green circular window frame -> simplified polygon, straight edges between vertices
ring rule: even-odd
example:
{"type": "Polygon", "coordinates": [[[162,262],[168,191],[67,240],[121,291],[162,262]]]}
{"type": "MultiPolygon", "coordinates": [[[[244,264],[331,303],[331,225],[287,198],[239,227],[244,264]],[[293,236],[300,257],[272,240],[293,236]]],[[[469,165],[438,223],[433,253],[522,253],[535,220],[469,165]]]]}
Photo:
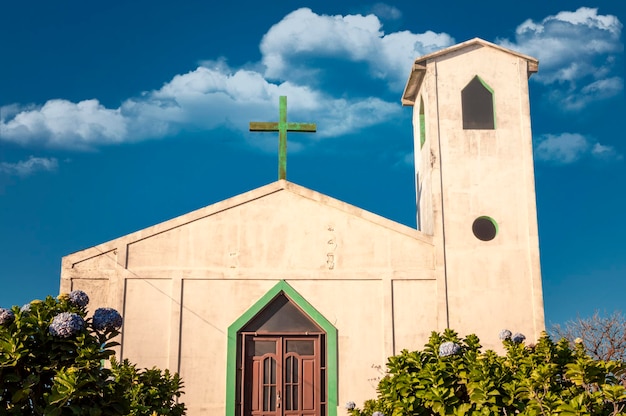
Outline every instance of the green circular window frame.
{"type": "Polygon", "coordinates": [[[475,219],[472,225],[472,232],[476,238],[482,241],[490,241],[494,239],[498,235],[499,231],[499,227],[497,222],[492,218],[488,216],[480,216],[475,219]],[[494,228],[488,232],[482,231],[477,231],[477,227],[484,228],[487,220],[494,228]]]}

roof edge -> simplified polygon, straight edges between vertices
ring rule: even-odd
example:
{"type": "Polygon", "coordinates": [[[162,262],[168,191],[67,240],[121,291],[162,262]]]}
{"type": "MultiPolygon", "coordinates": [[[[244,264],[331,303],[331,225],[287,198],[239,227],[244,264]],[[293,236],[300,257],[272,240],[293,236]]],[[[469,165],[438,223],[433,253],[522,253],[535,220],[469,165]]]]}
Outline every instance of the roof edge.
{"type": "Polygon", "coordinates": [[[427,61],[437,57],[443,56],[473,45],[478,45],[493,48],[511,54],[527,61],[527,65],[528,77],[538,71],[538,67],[539,61],[535,58],[498,45],[484,40],[477,37],[431,53],[417,58],[414,62],[413,66],[405,87],[401,100],[402,106],[412,106],[415,104],[417,93],[419,90],[425,74],[427,61]]]}
{"type": "Polygon", "coordinates": [[[538,63],[538,59],[501,46],[477,37],[474,38],[431,53],[420,57],[415,60],[415,64],[422,65],[428,60],[440,56],[446,55],[469,46],[477,44],[482,46],[489,47],[517,56],[528,61],[536,64],[535,72],[537,71],[538,63]]]}
{"type": "Polygon", "coordinates": [[[121,246],[136,242],[218,213],[256,200],[280,191],[287,191],[308,199],[323,203],[327,206],[340,210],[386,228],[412,237],[419,240],[432,244],[431,237],[424,234],[418,230],[371,212],[302,186],[281,179],[277,181],[226,199],[145,228],[81,250],[64,255],[61,262],[65,265],[78,262],[71,257],[87,258],[117,249],[121,246]]]}
{"type": "Polygon", "coordinates": [[[426,72],[426,66],[415,63],[414,64],[410,74],[401,99],[402,106],[414,106],[417,94],[420,88],[426,72]]]}

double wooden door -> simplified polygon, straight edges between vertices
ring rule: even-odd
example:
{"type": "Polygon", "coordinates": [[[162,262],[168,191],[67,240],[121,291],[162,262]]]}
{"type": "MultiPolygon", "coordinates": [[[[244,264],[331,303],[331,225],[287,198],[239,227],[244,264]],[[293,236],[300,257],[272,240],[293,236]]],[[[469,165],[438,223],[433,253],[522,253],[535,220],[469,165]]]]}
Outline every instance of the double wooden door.
{"type": "Polygon", "coordinates": [[[325,409],[323,402],[325,379],[322,369],[322,335],[268,335],[244,334],[243,383],[244,388],[242,393],[245,416],[320,416],[325,409]]]}

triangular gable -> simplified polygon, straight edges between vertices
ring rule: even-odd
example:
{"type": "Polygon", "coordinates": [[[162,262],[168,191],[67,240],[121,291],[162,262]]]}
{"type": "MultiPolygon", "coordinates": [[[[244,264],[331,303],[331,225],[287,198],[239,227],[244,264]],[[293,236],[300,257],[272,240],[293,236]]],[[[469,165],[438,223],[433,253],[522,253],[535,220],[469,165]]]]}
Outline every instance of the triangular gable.
{"type": "Polygon", "coordinates": [[[432,245],[432,238],[414,229],[333,198],[284,180],[281,180],[194,211],[161,223],[110,241],[81,251],[76,252],[64,257],[62,269],[71,270],[79,267],[83,269],[101,269],[104,261],[101,257],[106,257],[107,268],[112,269],[115,264],[123,268],[127,266],[126,258],[129,247],[140,244],[147,239],[154,238],[182,227],[245,205],[266,199],[281,192],[287,192],[292,196],[317,203],[321,206],[338,210],[351,217],[359,218],[375,226],[432,245]]]}
{"type": "Polygon", "coordinates": [[[428,61],[448,55],[457,52],[464,50],[472,50],[481,47],[489,47],[521,58],[527,61],[528,71],[529,76],[538,71],[538,60],[534,58],[484,40],[479,38],[475,38],[420,57],[415,60],[401,99],[402,105],[411,106],[415,105],[416,95],[419,90],[426,71],[426,65],[428,61]]]}

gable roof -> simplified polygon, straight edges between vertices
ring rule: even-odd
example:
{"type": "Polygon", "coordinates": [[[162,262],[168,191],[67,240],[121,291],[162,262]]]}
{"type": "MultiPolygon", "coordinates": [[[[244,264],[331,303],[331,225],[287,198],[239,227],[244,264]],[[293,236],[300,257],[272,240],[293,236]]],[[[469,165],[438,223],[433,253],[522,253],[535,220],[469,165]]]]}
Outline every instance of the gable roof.
{"type": "Polygon", "coordinates": [[[267,198],[281,192],[286,192],[297,197],[318,203],[325,207],[331,208],[341,211],[350,216],[359,218],[375,225],[393,232],[399,233],[413,239],[432,244],[432,237],[412,228],[370,212],[328,196],[285,180],[280,180],[182,215],[166,221],[89,248],[72,253],[64,257],[62,268],[70,269],[82,262],[89,261],[104,254],[116,251],[121,246],[132,244],[206,218],[243,205],[267,198]]]}
{"type": "Polygon", "coordinates": [[[478,47],[488,47],[516,56],[527,61],[528,75],[529,76],[538,71],[538,60],[534,58],[484,40],[479,38],[475,38],[429,54],[420,57],[415,60],[401,99],[402,105],[411,106],[415,105],[416,94],[419,89],[425,74],[427,62],[464,49],[475,49],[478,47]]]}

